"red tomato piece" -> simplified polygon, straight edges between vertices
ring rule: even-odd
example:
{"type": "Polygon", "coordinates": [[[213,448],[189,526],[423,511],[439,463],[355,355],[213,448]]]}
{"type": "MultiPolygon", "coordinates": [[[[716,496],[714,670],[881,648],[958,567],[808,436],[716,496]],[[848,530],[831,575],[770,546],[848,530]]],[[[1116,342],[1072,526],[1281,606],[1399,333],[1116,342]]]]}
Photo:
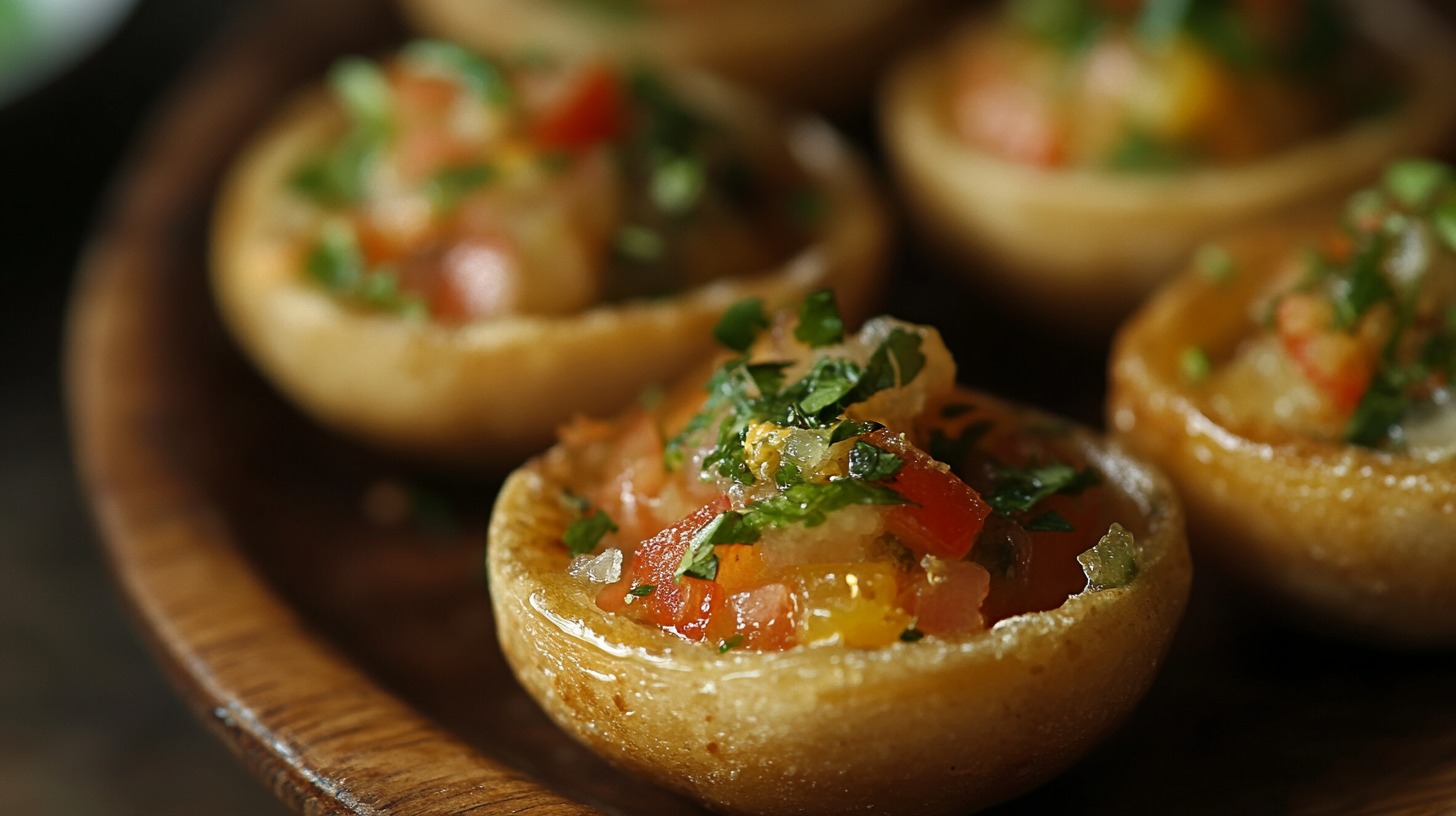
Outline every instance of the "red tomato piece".
{"type": "Polygon", "coordinates": [[[1325,300],[1315,295],[1295,293],[1281,299],[1276,310],[1276,324],[1285,351],[1306,378],[1317,387],[1338,411],[1345,414],[1353,412],[1360,402],[1374,374],[1374,353],[1358,337],[1333,329],[1333,307],[1325,300]]]}
{"type": "Polygon", "coordinates": [[[755,651],[776,651],[791,648],[796,642],[795,602],[793,590],[785,583],[772,583],[749,590],[730,594],[711,622],[709,633],[712,640],[755,651]]]}
{"type": "Polygon", "coordinates": [[[868,443],[898,455],[904,464],[889,481],[890,487],[915,504],[888,508],[886,515],[887,528],[918,556],[930,555],[949,560],[960,560],[970,552],[991,510],[976,490],[965,483],[945,466],[907,442],[901,436],[879,429],[864,437],[868,443]]]}
{"type": "Polygon", "coordinates": [[[727,496],[722,496],[640,544],[621,580],[604,588],[597,598],[597,606],[606,611],[628,614],[635,619],[671,630],[690,640],[703,640],[710,619],[722,603],[722,591],[715,582],[685,576],[676,580],[675,574],[693,536],[729,506],[727,496]],[[654,587],[650,593],[641,597],[628,596],[631,589],[645,585],[654,587]]]}
{"type": "Polygon", "coordinates": [[[962,561],[943,561],[916,581],[913,588],[913,597],[907,607],[916,618],[916,628],[925,634],[944,635],[974,631],[985,627],[980,609],[990,591],[990,576],[986,569],[978,564],[962,561]]]}
{"type": "Polygon", "coordinates": [[[595,65],[585,71],[563,95],[558,103],[543,113],[536,121],[531,134],[539,146],[546,149],[581,150],[615,137],[622,131],[625,119],[621,82],[615,71],[604,65],[595,65]]]}

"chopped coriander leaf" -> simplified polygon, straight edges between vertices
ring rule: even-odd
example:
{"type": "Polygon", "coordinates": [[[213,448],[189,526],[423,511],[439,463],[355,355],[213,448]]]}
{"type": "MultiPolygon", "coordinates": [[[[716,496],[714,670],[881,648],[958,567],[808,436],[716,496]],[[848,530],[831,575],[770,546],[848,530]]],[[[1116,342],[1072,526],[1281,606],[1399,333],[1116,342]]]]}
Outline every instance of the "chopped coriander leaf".
{"type": "Polygon", "coordinates": [[[714,472],[739,484],[750,485],[757,481],[753,471],[748,466],[745,459],[744,444],[745,432],[734,427],[726,422],[721,428],[717,445],[703,459],[703,473],[714,472]]]}
{"type": "Polygon", "coordinates": [[[1204,381],[1211,372],[1211,362],[1205,349],[1198,346],[1189,346],[1184,349],[1180,356],[1180,370],[1185,380],[1195,383],[1204,381]]]}
{"type": "Polygon", "coordinates": [[[718,653],[723,654],[742,645],[744,639],[741,634],[736,634],[721,642],[718,648],[718,653]]]}
{"type": "Polygon", "coordinates": [[[1417,210],[1423,209],[1438,190],[1456,179],[1451,167],[1441,162],[1423,159],[1409,159],[1392,164],[1387,170],[1383,180],[1384,186],[1406,209],[1417,210]]]}
{"type": "Polygon", "coordinates": [[[732,533],[719,533],[726,525],[731,529],[736,527],[736,514],[732,511],[724,511],[701,528],[692,536],[685,550],[679,565],[674,574],[675,581],[686,575],[711,581],[717,576],[718,560],[714,550],[714,543],[748,543],[731,541],[717,541],[720,535],[732,539],[732,533]]]}
{"type": "Polygon", "coordinates": [[[1127,586],[1139,573],[1133,535],[1115,522],[1096,545],[1079,555],[1078,559],[1088,579],[1088,590],[1100,591],[1127,586]]]}
{"type": "Polygon", "coordinates": [[[949,437],[942,431],[938,429],[932,432],[928,453],[937,460],[955,467],[965,462],[971,451],[992,426],[991,421],[979,421],[968,425],[954,437],[949,437]]]}
{"type": "Polygon", "coordinates": [[[347,223],[335,221],[327,224],[322,231],[319,241],[310,253],[307,260],[307,274],[334,294],[351,294],[359,285],[364,273],[364,259],[354,230],[347,223]]]}
{"type": "Polygon", "coordinates": [[[711,525],[713,529],[706,533],[708,543],[712,545],[729,544],[752,544],[759,540],[759,529],[747,520],[747,512],[728,510],[718,516],[711,525]]]}
{"type": "Polygon", "coordinates": [[[910,643],[918,641],[924,637],[924,633],[916,628],[911,627],[904,630],[899,636],[899,640],[903,642],[910,643]]]}
{"type": "Polygon", "coordinates": [[[1056,511],[1046,511],[1033,518],[1023,526],[1025,530],[1033,532],[1069,532],[1074,531],[1074,527],[1066,518],[1056,511]]]}
{"type": "Polygon", "coordinates": [[[480,187],[495,181],[500,174],[492,164],[475,163],[444,168],[437,172],[426,182],[425,192],[436,212],[452,210],[460,200],[480,187]]]}
{"type": "Polygon", "coordinates": [[[392,95],[386,75],[377,64],[364,58],[350,57],[338,61],[330,71],[328,80],[334,94],[356,125],[366,130],[383,133],[389,129],[392,106],[392,95]]]}
{"type": "Polygon", "coordinates": [[[655,165],[650,178],[650,196],[655,205],[662,211],[670,215],[682,215],[691,211],[701,200],[707,188],[707,172],[701,160],[692,156],[674,156],[655,165]]]}
{"type": "Polygon", "coordinates": [[[630,588],[629,594],[636,597],[645,597],[651,595],[655,590],[655,585],[649,584],[641,584],[630,588]]]}
{"type": "Polygon", "coordinates": [[[794,524],[812,527],[822,524],[832,512],[853,505],[903,505],[912,503],[889,487],[855,479],[844,479],[823,483],[807,483],[796,485],[781,493],[750,506],[745,512],[745,521],[751,526],[761,529],[768,527],[782,527],[794,524]]]}
{"type": "Polygon", "coordinates": [[[590,553],[607,533],[618,531],[618,526],[606,513],[598,511],[589,515],[585,515],[572,521],[563,534],[562,539],[570,554],[574,556],[590,553]]]}
{"type": "Polygon", "coordinates": [[[872,354],[854,390],[852,402],[860,402],[881,391],[911,382],[923,368],[925,357],[921,350],[922,338],[919,334],[895,327],[886,337],[872,354]]]}
{"type": "Polygon", "coordinates": [[[322,206],[333,207],[352,203],[362,198],[368,186],[369,176],[382,151],[382,135],[356,131],[347,135],[333,151],[309,160],[297,169],[289,180],[290,189],[322,206]]]}
{"type": "Polygon", "coordinates": [[[769,320],[762,300],[758,298],[751,298],[735,303],[729,307],[714,329],[714,337],[723,345],[735,351],[744,352],[752,345],[758,334],[769,326],[769,320]]]}
{"type": "Polygon", "coordinates": [[[407,58],[421,61],[456,74],[467,88],[481,98],[493,104],[502,106],[510,103],[512,96],[511,89],[500,68],[477,53],[454,43],[438,40],[417,40],[405,46],[403,53],[407,58]]]}
{"type": "Polygon", "coordinates": [[[880,423],[871,421],[863,422],[858,422],[850,420],[844,420],[834,425],[827,444],[833,445],[852,438],[870,433],[883,427],[880,423]]]}
{"type": "Polygon", "coordinates": [[[899,471],[904,463],[899,456],[892,452],[875,446],[861,440],[856,442],[850,451],[848,463],[849,474],[851,478],[875,482],[882,481],[889,478],[899,471]]]}
{"type": "Polygon", "coordinates": [[[1236,264],[1234,258],[1227,248],[1219,244],[1206,244],[1197,251],[1194,261],[1195,267],[1209,280],[1216,283],[1223,283],[1229,281],[1234,275],[1236,271],[1236,264]]]}
{"type": "Polygon", "coordinates": [[[1368,309],[1376,303],[1392,297],[1394,293],[1382,272],[1382,262],[1387,242],[1381,234],[1369,235],[1352,260],[1350,276],[1337,282],[1333,298],[1337,328],[1349,330],[1368,309]]]}
{"type": "Polygon", "coordinates": [[[824,357],[819,359],[811,370],[798,384],[805,393],[797,400],[797,404],[807,415],[817,415],[832,407],[836,416],[840,413],[845,404],[844,400],[856,387],[861,380],[863,372],[854,362],[840,358],[824,357]]]}
{"type": "Polygon", "coordinates": [[[1097,475],[1089,468],[1079,470],[1065,463],[1055,462],[1043,466],[1020,467],[1003,466],[997,470],[994,489],[983,497],[998,515],[1009,515],[1016,512],[1029,512],[1042,500],[1054,494],[1074,495],[1097,483],[1097,475]]]}
{"type": "Polygon", "coordinates": [[[842,342],[844,337],[844,323],[840,315],[834,292],[826,289],[813,292],[806,297],[799,311],[798,322],[794,332],[795,338],[812,348],[818,348],[842,342]]]}
{"type": "Polygon", "coordinates": [[[745,365],[745,369],[760,395],[776,394],[782,386],[787,363],[775,362],[765,362],[745,365]]]}
{"type": "Polygon", "coordinates": [[[487,103],[502,107],[510,104],[513,96],[510,86],[499,67],[472,51],[456,44],[438,40],[417,40],[407,45],[402,52],[407,59],[416,60],[458,76],[463,86],[487,103]]]}
{"type": "Polygon", "coordinates": [[[660,233],[648,228],[627,223],[619,228],[614,245],[617,252],[627,259],[640,262],[649,262],[661,259],[666,254],[666,242],[660,233]]]}
{"type": "Polygon", "coordinates": [[[797,525],[813,527],[825,522],[829,514],[845,507],[856,505],[903,505],[912,503],[889,487],[856,479],[842,479],[824,483],[802,483],[791,486],[782,492],[738,511],[725,511],[707,525],[691,540],[678,574],[695,574],[690,570],[711,562],[711,571],[716,574],[717,559],[712,550],[713,545],[728,544],[750,544],[758,541],[762,530],[797,525]]]}
{"type": "Polygon", "coordinates": [[[379,308],[391,308],[399,302],[400,294],[398,288],[398,281],[393,269],[386,268],[376,270],[365,275],[359,288],[359,296],[366,304],[379,308]]]}
{"type": "Polygon", "coordinates": [[[1409,377],[1405,371],[1395,368],[1385,368],[1375,375],[1347,424],[1345,431],[1345,440],[1352,444],[1368,447],[1375,447],[1389,437],[1392,427],[1398,423],[1409,407],[1409,400],[1405,392],[1409,377]]]}
{"type": "Polygon", "coordinates": [[[774,481],[777,487],[784,489],[803,482],[802,470],[799,465],[788,459],[783,459],[774,475],[774,481]]]}

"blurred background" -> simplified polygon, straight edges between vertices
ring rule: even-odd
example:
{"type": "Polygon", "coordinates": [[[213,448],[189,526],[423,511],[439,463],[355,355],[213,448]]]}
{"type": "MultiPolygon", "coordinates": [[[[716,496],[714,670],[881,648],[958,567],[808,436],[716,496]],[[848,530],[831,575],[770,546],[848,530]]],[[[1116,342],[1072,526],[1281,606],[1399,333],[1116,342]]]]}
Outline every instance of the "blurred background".
{"type": "Polygon", "coordinates": [[[288,812],[187,711],[147,655],[110,578],[90,516],[80,496],[68,450],[61,378],[62,327],[75,268],[131,148],[173,83],[246,4],[237,0],[38,0],[0,0],[0,185],[4,191],[0,229],[0,349],[6,358],[0,365],[0,813],[42,816],[78,814],[281,814],[288,812]],[[53,17],[76,39],[35,51],[53,17]]]}

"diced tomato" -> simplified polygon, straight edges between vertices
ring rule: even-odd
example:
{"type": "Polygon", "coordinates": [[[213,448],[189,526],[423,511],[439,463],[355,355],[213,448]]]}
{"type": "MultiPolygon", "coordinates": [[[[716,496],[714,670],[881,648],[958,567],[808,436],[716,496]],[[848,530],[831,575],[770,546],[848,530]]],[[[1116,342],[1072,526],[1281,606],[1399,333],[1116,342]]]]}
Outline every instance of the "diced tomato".
{"type": "Polygon", "coordinates": [[[453,106],[460,89],[458,85],[446,77],[426,74],[396,66],[389,73],[392,99],[401,121],[435,120],[445,117],[453,106]]]}
{"type": "Polygon", "coordinates": [[[981,607],[990,590],[990,576],[986,569],[977,564],[964,561],[939,561],[911,585],[905,605],[916,618],[916,628],[923,633],[939,635],[969,632],[984,628],[981,607]]]}
{"type": "Polygon", "coordinates": [[[621,132],[625,121],[621,83],[617,73],[606,65],[596,65],[587,69],[563,95],[558,103],[543,113],[536,121],[532,130],[534,141],[544,149],[581,150],[612,138],[621,132]]]}
{"type": "Polygon", "coordinates": [[[980,545],[987,549],[986,559],[978,559],[993,571],[989,594],[980,608],[987,626],[1010,616],[1056,608],[1086,587],[1086,577],[1076,556],[1095,545],[1111,523],[1111,511],[1105,504],[1104,491],[1093,488],[1076,496],[1057,494],[1038,503],[1037,512],[1055,511],[1070,523],[1074,530],[1065,532],[1025,531],[1009,519],[993,518],[980,545]]]}
{"type": "Polygon", "coordinates": [[[432,317],[443,322],[462,322],[509,312],[514,308],[520,284],[518,262],[512,248],[504,241],[484,236],[470,236],[420,252],[403,264],[399,272],[401,289],[424,299],[432,317]]]}
{"type": "Polygon", "coordinates": [[[949,560],[960,560],[970,552],[991,510],[979,494],[946,467],[904,440],[901,436],[882,429],[865,436],[868,443],[899,456],[904,464],[891,478],[890,487],[915,504],[888,508],[886,515],[886,527],[918,556],[930,555],[949,560]]]}
{"type": "Polygon", "coordinates": [[[787,649],[796,644],[795,598],[791,587],[783,583],[772,583],[748,590],[729,594],[724,604],[715,614],[708,628],[709,641],[735,644],[735,648],[743,648],[756,651],[771,651],[787,649]]]}
{"type": "Polygon", "coordinates": [[[1032,166],[1053,167],[1065,164],[1068,158],[1068,136],[1050,100],[1033,87],[1007,72],[998,55],[974,53],[962,65],[962,77],[951,111],[956,128],[966,141],[992,154],[1011,161],[1032,166]]]}
{"type": "Polygon", "coordinates": [[[1374,374],[1374,355],[1358,336],[1333,329],[1333,308],[1327,300],[1314,294],[1293,293],[1281,299],[1276,310],[1276,325],[1285,351],[1303,375],[1316,386],[1339,412],[1349,414],[1359,404],[1374,374]]]}
{"type": "Polygon", "coordinates": [[[640,544],[620,580],[604,588],[597,597],[596,604],[605,611],[624,613],[638,620],[671,630],[690,640],[703,640],[709,620],[723,602],[721,590],[715,582],[685,576],[674,578],[692,537],[729,506],[727,496],[722,496],[640,544]],[[654,587],[648,595],[638,597],[628,595],[633,588],[645,585],[654,587]]]}

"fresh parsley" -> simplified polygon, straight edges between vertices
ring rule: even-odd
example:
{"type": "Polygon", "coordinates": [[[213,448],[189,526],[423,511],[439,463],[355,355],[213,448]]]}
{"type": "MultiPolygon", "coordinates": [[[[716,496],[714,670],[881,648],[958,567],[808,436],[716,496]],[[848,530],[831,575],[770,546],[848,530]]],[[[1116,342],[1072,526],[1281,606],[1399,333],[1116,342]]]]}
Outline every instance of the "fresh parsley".
{"type": "Polygon", "coordinates": [[[844,337],[844,323],[840,315],[836,300],[832,290],[819,290],[808,295],[801,306],[794,334],[799,341],[812,348],[818,348],[842,342],[844,337]]]}
{"type": "Polygon", "coordinates": [[[1089,468],[1079,469],[1062,462],[1052,462],[1047,464],[1024,467],[1001,466],[997,468],[994,488],[983,496],[994,512],[1003,517],[1032,511],[1042,500],[1057,494],[1074,495],[1098,483],[1098,476],[1089,468]]]}
{"type": "Polygon", "coordinates": [[[438,40],[417,40],[405,46],[402,53],[405,58],[428,66],[458,79],[462,86],[482,100],[490,104],[501,107],[511,104],[513,97],[511,87],[500,67],[476,53],[457,44],[438,40]]]}
{"type": "Polygon", "coordinates": [[[769,321],[762,299],[750,298],[735,303],[729,307],[716,325],[713,332],[715,339],[723,345],[735,351],[744,352],[750,348],[760,332],[769,326],[769,321]]]}
{"type": "Polygon", "coordinates": [[[499,171],[495,166],[483,163],[474,163],[443,168],[434,174],[426,183],[425,192],[435,210],[440,213],[454,209],[461,199],[483,186],[493,182],[499,177],[499,171]]]}
{"type": "Polygon", "coordinates": [[[563,533],[562,539],[570,554],[574,556],[587,554],[594,550],[604,536],[619,529],[617,524],[605,513],[598,511],[581,516],[571,522],[563,533]]]}
{"type": "Polygon", "coordinates": [[[896,454],[860,440],[851,448],[848,459],[848,471],[851,478],[874,482],[882,481],[891,478],[904,464],[903,460],[896,454]]]}

